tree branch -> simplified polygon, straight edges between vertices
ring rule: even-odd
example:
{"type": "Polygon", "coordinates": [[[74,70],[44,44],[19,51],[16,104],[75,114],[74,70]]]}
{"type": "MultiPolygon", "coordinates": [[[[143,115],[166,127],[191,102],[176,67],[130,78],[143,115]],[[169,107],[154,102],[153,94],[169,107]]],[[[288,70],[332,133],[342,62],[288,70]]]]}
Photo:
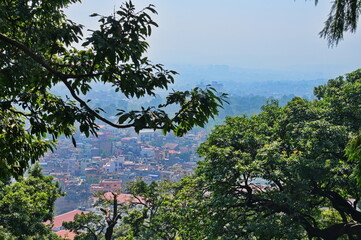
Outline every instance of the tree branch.
{"type": "Polygon", "coordinates": [[[353,220],[358,222],[361,223],[361,212],[357,211],[349,201],[344,198],[339,194],[338,193],[333,191],[327,190],[326,191],[318,188],[313,189],[317,194],[326,198],[329,199],[329,200],[334,208],[341,213],[342,212],[346,213],[350,216],[351,216],[353,220]]]}
{"type": "Polygon", "coordinates": [[[59,78],[63,82],[70,92],[73,98],[80,103],[80,105],[84,107],[94,116],[98,119],[111,126],[117,128],[128,128],[133,126],[133,124],[122,125],[116,124],[108,120],[100,115],[88,106],[85,101],[80,98],[75,92],[71,85],[66,79],[73,78],[90,77],[99,76],[104,73],[91,74],[75,75],[69,74],[65,74],[51,67],[49,63],[44,60],[43,58],[31,51],[28,47],[21,43],[8,37],[1,33],[0,34],[0,39],[9,44],[16,47],[22,51],[46,69],[55,76],[59,78]]]}
{"type": "Polygon", "coordinates": [[[20,111],[16,110],[12,108],[11,108],[7,109],[7,110],[16,114],[19,114],[25,117],[29,117],[33,116],[33,114],[20,111]]]}
{"type": "Polygon", "coordinates": [[[1,33],[0,34],[0,40],[4,40],[3,41],[8,43],[11,45],[16,47],[22,51],[38,63],[46,69],[51,73],[56,76],[62,79],[63,78],[66,76],[61,72],[58,71],[50,66],[50,64],[43,59],[43,58],[31,51],[28,47],[21,43],[13,39],[12,39],[1,33]]]}
{"type": "Polygon", "coordinates": [[[97,77],[102,75],[106,73],[102,72],[98,73],[78,74],[65,74],[51,67],[51,64],[46,61],[40,56],[30,50],[28,47],[21,43],[13,39],[12,39],[1,33],[0,34],[0,40],[4,40],[3,41],[8,43],[11,45],[16,47],[22,51],[46,69],[51,73],[56,76],[62,79],[66,79],[73,78],[73,79],[78,78],[97,77]]]}
{"type": "Polygon", "coordinates": [[[133,124],[121,125],[114,123],[103,117],[88,106],[84,100],[83,100],[76,94],[74,89],[72,88],[70,83],[65,78],[61,78],[61,79],[64,84],[68,89],[71,95],[74,99],[80,103],[80,105],[87,109],[88,111],[98,119],[111,126],[117,128],[128,128],[133,126],[133,124]]]}
{"type": "Polygon", "coordinates": [[[87,229],[89,232],[90,230],[90,233],[94,236],[95,240],[98,240],[98,237],[94,231],[89,227],[85,225],[83,225],[80,227],[87,229]]]}

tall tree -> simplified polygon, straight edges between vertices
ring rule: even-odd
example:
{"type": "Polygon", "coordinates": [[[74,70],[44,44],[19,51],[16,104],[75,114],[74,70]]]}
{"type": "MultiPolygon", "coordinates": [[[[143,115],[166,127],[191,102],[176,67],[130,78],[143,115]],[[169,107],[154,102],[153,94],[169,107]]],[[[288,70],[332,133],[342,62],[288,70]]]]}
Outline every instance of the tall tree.
{"type": "Polygon", "coordinates": [[[217,126],[206,142],[201,145],[199,152],[206,159],[200,163],[196,174],[209,196],[206,203],[209,210],[207,215],[213,222],[210,232],[213,238],[221,237],[227,239],[301,239],[305,238],[316,239],[337,239],[341,238],[356,239],[361,238],[361,213],[357,207],[360,199],[360,189],[353,174],[357,162],[346,157],[344,149],[351,136],[356,133],[361,122],[359,105],[361,100],[361,72],[357,70],[349,75],[330,80],[326,85],[316,88],[317,101],[309,101],[296,97],[283,108],[272,102],[264,107],[261,113],[250,118],[244,117],[228,118],[225,125],[217,126]]]}
{"type": "Polygon", "coordinates": [[[128,215],[124,217],[124,223],[130,226],[130,235],[136,239],[155,239],[174,240],[180,235],[177,230],[176,223],[179,217],[176,207],[177,207],[176,201],[174,201],[173,186],[169,181],[163,180],[165,181],[154,182],[147,184],[142,181],[136,181],[128,184],[127,190],[137,198],[142,207],[141,209],[130,209],[128,215]]]}
{"type": "Polygon", "coordinates": [[[44,225],[44,222],[52,220],[54,212],[54,203],[56,199],[62,195],[58,185],[53,183],[53,178],[44,176],[40,172],[41,170],[39,166],[35,165],[29,173],[29,177],[20,178],[16,183],[4,185],[0,183],[0,239],[17,239],[21,240],[34,239],[58,239],[52,232],[50,227],[44,225]]]}
{"type": "Polygon", "coordinates": [[[116,92],[121,92],[127,97],[139,98],[146,95],[155,96],[156,89],[164,89],[174,81],[175,71],[166,70],[161,64],[154,64],[144,55],[149,46],[146,40],[157,25],[150,17],[157,12],[151,4],[138,12],[130,0],[122,5],[119,10],[110,16],[90,15],[99,19],[99,30],[89,30],[89,36],[84,37],[83,26],[68,19],[63,10],[79,0],[2,0],[0,4],[0,85],[2,90],[0,94],[0,164],[0,178],[16,177],[22,174],[27,167],[29,161],[33,162],[48,150],[54,148],[54,143],[61,134],[71,138],[76,126],[82,133],[95,135],[98,128],[96,121],[101,121],[115,128],[134,128],[138,133],[142,128],[162,129],[164,133],[172,131],[177,135],[182,135],[194,126],[203,126],[209,117],[213,117],[224,101],[224,95],[218,96],[213,89],[195,89],[188,91],[171,93],[164,104],[127,112],[121,109],[118,110],[118,120],[114,122],[102,116],[102,109],[93,109],[87,104],[91,99],[86,99],[86,95],[92,88],[91,82],[110,84],[116,92]],[[71,97],[62,98],[51,93],[50,89],[57,84],[65,85],[71,97]],[[179,106],[179,111],[170,117],[163,109],[172,104],[179,106]]]}
{"type": "MultiPolygon", "coordinates": [[[[115,239],[115,235],[119,235],[113,233],[119,229],[119,225],[123,224],[123,217],[127,214],[129,209],[136,205],[143,204],[141,199],[136,197],[132,198],[131,195],[119,195],[119,193],[113,192],[103,193],[105,192],[100,192],[95,195],[98,199],[94,206],[97,206],[102,213],[100,214],[92,212],[84,213],[75,216],[74,221],[68,222],[64,222],[63,225],[65,228],[76,233],[77,235],[75,239],[89,239],[96,240],[101,239],[110,240],[115,239]]],[[[127,234],[126,232],[119,233],[123,236],[127,234]]]]}

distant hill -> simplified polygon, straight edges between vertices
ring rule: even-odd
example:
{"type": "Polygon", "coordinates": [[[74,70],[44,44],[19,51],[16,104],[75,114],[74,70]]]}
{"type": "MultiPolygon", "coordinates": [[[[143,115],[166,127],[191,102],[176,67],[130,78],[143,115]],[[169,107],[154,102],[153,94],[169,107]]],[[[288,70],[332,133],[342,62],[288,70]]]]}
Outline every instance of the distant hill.
{"type": "Polygon", "coordinates": [[[197,86],[204,87],[209,84],[216,84],[216,88],[220,91],[242,96],[254,95],[279,98],[285,95],[293,94],[294,95],[308,98],[312,98],[313,94],[313,87],[326,83],[329,77],[320,72],[279,71],[256,69],[248,69],[234,68],[224,65],[195,66],[193,65],[176,65],[171,67],[179,72],[174,85],[174,89],[188,89],[197,86]]]}
{"type": "MultiPolygon", "coordinates": [[[[184,90],[193,88],[196,86],[204,87],[209,84],[211,84],[220,91],[241,96],[246,96],[253,95],[279,98],[285,95],[294,95],[308,98],[312,98],[313,94],[313,87],[326,83],[329,78],[320,72],[277,71],[273,70],[249,69],[234,68],[224,65],[194,66],[196,65],[171,65],[166,68],[177,70],[180,75],[176,75],[175,84],[171,85],[169,89],[184,90]]],[[[111,86],[102,84],[92,84],[94,91],[104,91],[106,92],[111,90],[111,86]]],[[[65,87],[59,85],[54,87],[53,91],[57,94],[62,95],[69,95],[65,87]]],[[[167,90],[159,90],[158,95],[163,96],[166,94],[167,90]]]]}
{"type": "MultiPolygon", "coordinates": [[[[219,115],[207,126],[212,126],[223,121],[226,116],[251,115],[259,112],[262,105],[266,104],[267,99],[278,99],[281,105],[285,104],[295,96],[299,96],[308,99],[314,98],[313,93],[314,87],[321,85],[327,82],[327,78],[316,78],[323,74],[317,73],[282,72],[263,70],[257,70],[237,69],[226,66],[202,66],[185,65],[170,67],[170,69],[176,69],[180,74],[176,76],[175,84],[171,85],[169,91],[173,89],[178,90],[188,90],[195,87],[206,87],[209,83],[220,92],[224,92],[229,94],[229,99],[230,104],[225,105],[220,111],[219,115]]],[[[84,99],[91,99],[90,105],[95,108],[100,107],[107,111],[103,115],[112,118],[117,113],[117,109],[131,110],[138,109],[142,106],[156,106],[161,103],[165,102],[166,90],[160,90],[155,97],[148,97],[140,99],[128,99],[122,94],[113,92],[110,85],[98,84],[92,84],[93,90],[84,99]]],[[[58,95],[69,95],[65,87],[59,85],[54,87],[53,92],[58,95]]],[[[173,107],[170,107],[166,110],[171,113],[177,110],[173,107]]]]}

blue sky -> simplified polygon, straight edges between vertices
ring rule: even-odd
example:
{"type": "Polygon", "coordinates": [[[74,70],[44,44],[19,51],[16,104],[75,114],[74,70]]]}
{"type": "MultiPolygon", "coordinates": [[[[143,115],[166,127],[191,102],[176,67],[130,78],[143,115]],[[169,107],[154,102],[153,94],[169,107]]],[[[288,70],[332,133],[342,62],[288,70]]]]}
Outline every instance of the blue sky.
{"type": "MultiPolygon", "coordinates": [[[[153,61],[168,64],[184,64],[205,65],[216,64],[251,69],[264,69],[282,71],[316,71],[335,75],[339,75],[359,68],[361,61],[361,29],[355,34],[346,34],[344,39],[336,48],[328,48],[326,39],[319,39],[318,33],[322,28],[330,8],[330,1],[321,1],[316,7],[314,1],[292,0],[188,0],[156,0],[152,1],[140,0],[132,0],[139,9],[151,3],[155,5],[159,15],[153,18],[158,22],[159,28],[153,30],[153,36],[149,39],[150,45],[149,56],[153,61]]],[[[96,27],[96,22],[87,16],[94,12],[105,14],[112,13],[114,8],[118,8],[122,1],[106,0],[83,0],[83,4],[78,4],[68,9],[69,17],[89,27],[96,27]]]]}

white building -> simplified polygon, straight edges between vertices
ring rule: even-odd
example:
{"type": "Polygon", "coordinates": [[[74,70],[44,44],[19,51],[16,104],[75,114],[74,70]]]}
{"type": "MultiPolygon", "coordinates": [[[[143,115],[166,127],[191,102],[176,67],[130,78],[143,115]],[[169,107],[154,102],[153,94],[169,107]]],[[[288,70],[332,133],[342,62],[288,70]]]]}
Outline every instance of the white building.
{"type": "Polygon", "coordinates": [[[104,171],[111,173],[115,173],[120,171],[120,170],[124,168],[125,156],[120,156],[113,158],[107,163],[102,167],[104,167],[104,171]]]}

